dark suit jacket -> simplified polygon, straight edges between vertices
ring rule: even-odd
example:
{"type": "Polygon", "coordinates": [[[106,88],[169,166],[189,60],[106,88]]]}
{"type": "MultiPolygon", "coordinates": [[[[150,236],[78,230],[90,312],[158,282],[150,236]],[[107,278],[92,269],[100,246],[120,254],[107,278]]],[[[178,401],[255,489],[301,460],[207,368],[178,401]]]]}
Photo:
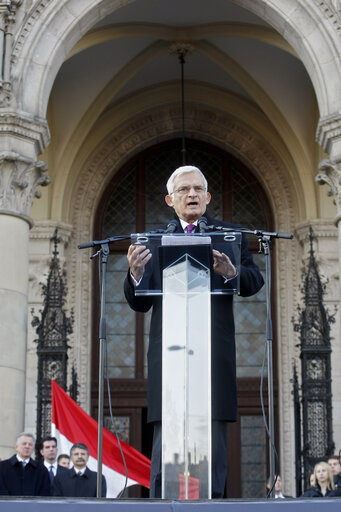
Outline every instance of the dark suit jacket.
{"type": "MultiPolygon", "coordinates": [[[[233,295],[213,295],[211,299],[211,339],[212,377],[212,420],[236,421],[237,413],[236,366],[233,308],[233,295]]],[[[161,372],[162,364],[162,296],[135,296],[134,287],[128,270],[124,285],[125,296],[131,308],[136,311],[146,312],[153,307],[149,339],[148,360],[148,422],[161,421],[161,399],[162,395],[161,388],[162,376],[161,372]]],[[[248,250],[248,241],[243,235],[241,249],[240,294],[244,296],[250,296],[258,292],[264,283],[258,268],[253,261],[252,256],[248,250]]],[[[208,225],[232,227],[238,231],[238,226],[222,222],[211,218],[206,214],[208,225]]],[[[155,279],[159,279],[158,261],[154,261],[153,271],[156,275],[155,279]]],[[[215,274],[214,278],[223,281],[222,277],[215,274]]],[[[182,231],[180,222],[178,232],[182,231]]]]}
{"type": "Polygon", "coordinates": [[[15,454],[11,458],[0,462],[0,495],[25,496],[50,496],[50,480],[48,471],[44,465],[36,462],[32,459],[28,462],[24,469],[15,454]]]}
{"type": "Polygon", "coordinates": [[[300,497],[301,498],[311,498],[332,497],[340,497],[341,495],[341,491],[338,487],[334,490],[327,490],[326,494],[324,495],[322,494],[320,486],[318,484],[315,486],[311,487],[304,492],[300,497]]]}
{"type": "MultiPolygon", "coordinates": [[[[87,467],[83,475],[82,476],[78,476],[73,468],[63,471],[57,472],[59,473],[54,477],[52,495],[54,496],[69,497],[96,497],[97,493],[97,473],[91,470],[87,467]]],[[[106,497],[106,481],[104,476],[102,476],[102,497],[106,497]]]]}

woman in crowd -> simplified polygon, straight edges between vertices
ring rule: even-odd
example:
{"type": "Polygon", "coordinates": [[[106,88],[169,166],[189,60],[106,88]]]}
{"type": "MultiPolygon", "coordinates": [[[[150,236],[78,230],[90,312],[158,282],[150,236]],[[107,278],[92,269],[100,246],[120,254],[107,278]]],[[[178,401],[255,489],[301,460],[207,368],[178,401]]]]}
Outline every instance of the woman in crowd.
{"type": "Polygon", "coordinates": [[[316,464],[314,468],[313,476],[312,481],[312,486],[308,490],[303,493],[301,497],[307,498],[310,497],[330,497],[341,496],[341,491],[335,489],[334,483],[333,476],[330,466],[325,462],[320,461],[316,464]]]}

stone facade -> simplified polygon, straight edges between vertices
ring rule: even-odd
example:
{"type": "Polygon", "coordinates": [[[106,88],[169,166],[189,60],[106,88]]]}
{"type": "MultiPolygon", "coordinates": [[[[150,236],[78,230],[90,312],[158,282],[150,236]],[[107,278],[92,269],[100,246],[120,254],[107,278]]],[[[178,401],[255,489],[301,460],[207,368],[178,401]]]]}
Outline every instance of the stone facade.
{"type": "MultiPolygon", "coordinates": [[[[1,375],[2,431],[0,454],[2,458],[12,453],[15,434],[25,429],[35,431],[36,358],[30,314],[31,306],[39,310],[39,283],[44,280],[52,250],[50,239],[56,226],[63,241],[60,248],[69,288],[68,305],[76,310],[70,357],[79,363],[80,404],[90,410],[91,296],[92,265],[86,253],[77,250],[78,243],[90,240],[98,201],[112,177],[133,155],[154,144],[181,135],[181,113],[173,84],[162,84],[136,94],[133,108],[129,99],[123,98],[114,115],[109,116],[113,100],[110,87],[105,88],[62,149],[58,149],[58,141],[63,138],[49,119],[49,101],[59,71],[75,46],[95,25],[115,11],[133,2],[126,0],[7,0],[0,3],[0,121],[0,246],[4,248],[0,276],[1,375]],[[88,128],[96,125],[97,110],[103,112],[96,135],[88,128]],[[40,187],[50,185],[41,193],[40,187]]],[[[258,101],[258,109],[247,99],[238,98],[235,102],[219,88],[199,83],[192,83],[190,104],[186,108],[186,129],[189,137],[212,143],[241,158],[258,178],[269,198],[277,231],[295,233],[294,241],[278,241],[276,253],[276,319],[279,343],[278,347],[281,471],[293,491],[294,432],[291,389],[292,363],[298,356],[291,320],[300,299],[299,289],[308,249],[307,233],[310,224],[318,238],[317,256],[322,273],[328,280],[327,300],[331,307],[340,303],[341,245],[341,197],[340,193],[341,163],[341,14],[339,2],[314,0],[308,13],[305,0],[235,0],[234,4],[257,16],[271,27],[292,49],[302,63],[312,83],[319,113],[314,127],[320,148],[302,142],[279,108],[260,90],[251,75],[246,77],[233,59],[228,60],[193,32],[193,49],[213,60],[223,69],[233,69],[233,78],[249,85],[248,95],[258,101]],[[329,184],[335,206],[318,184],[329,184]],[[278,120],[278,133],[274,134],[268,118],[278,120]]],[[[337,448],[341,447],[341,371],[336,363],[341,353],[339,314],[333,329],[333,374],[334,436],[337,448]]],[[[173,41],[167,41],[165,28],[161,30],[163,39],[135,62],[136,67],[166,52],[173,41]]],[[[128,80],[128,71],[122,71],[121,80],[128,80]]]]}

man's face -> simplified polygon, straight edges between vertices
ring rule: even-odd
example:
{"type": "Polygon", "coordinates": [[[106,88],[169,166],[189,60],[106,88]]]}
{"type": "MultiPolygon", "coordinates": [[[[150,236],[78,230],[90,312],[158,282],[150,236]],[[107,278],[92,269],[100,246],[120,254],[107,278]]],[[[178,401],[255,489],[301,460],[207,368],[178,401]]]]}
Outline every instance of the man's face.
{"type": "Polygon", "coordinates": [[[281,478],[278,474],[276,481],[275,488],[275,492],[280,492],[281,490],[282,485],[281,478]]]}
{"type": "Polygon", "coordinates": [[[203,178],[198,172],[193,171],[193,172],[184,173],[176,177],[173,184],[173,194],[165,196],[166,205],[173,207],[179,218],[189,223],[192,223],[201,217],[206,212],[206,206],[210,201],[211,197],[209,193],[205,190],[205,186],[203,178]]]}
{"type": "Polygon", "coordinates": [[[40,451],[40,452],[44,459],[45,460],[51,464],[55,462],[57,454],[57,446],[54,440],[50,441],[46,441],[43,443],[43,447],[40,451]]]}
{"type": "Polygon", "coordinates": [[[329,461],[328,459],[328,464],[330,465],[333,475],[336,475],[340,473],[341,471],[341,466],[338,460],[334,459],[330,459],[329,461]]]}
{"type": "Polygon", "coordinates": [[[28,459],[32,454],[34,450],[34,442],[32,438],[27,436],[21,436],[18,440],[15,446],[16,452],[20,457],[24,459],[28,459]]]}
{"type": "Polygon", "coordinates": [[[83,449],[77,448],[75,448],[72,452],[70,457],[73,464],[76,469],[81,469],[85,467],[87,463],[89,457],[87,451],[83,449]]]}

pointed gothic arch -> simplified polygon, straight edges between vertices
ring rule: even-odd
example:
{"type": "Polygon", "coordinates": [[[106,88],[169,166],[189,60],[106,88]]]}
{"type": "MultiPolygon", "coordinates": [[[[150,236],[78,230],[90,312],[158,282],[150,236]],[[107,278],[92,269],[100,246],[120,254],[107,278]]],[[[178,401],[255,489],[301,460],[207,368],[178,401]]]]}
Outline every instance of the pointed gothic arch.
{"type": "MultiPolygon", "coordinates": [[[[85,166],[82,174],[74,185],[69,220],[75,231],[68,255],[70,281],[71,303],[78,304],[75,321],[75,328],[72,351],[74,356],[80,363],[81,370],[79,377],[81,394],[80,401],[84,407],[89,408],[91,384],[89,377],[91,370],[89,355],[91,351],[91,312],[94,299],[92,294],[91,279],[93,267],[88,254],[77,250],[78,243],[93,239],[95,214],[106,186],[119,169],[134,155],[157,142],[180,136],[180,116],[178,110],[170,108],[167,116],[164,111],[152,112],[124,126],[122,130],[112,135],[85,166]]],[[[189,136],[198,140],[207,141],[240,158],[254,173],[262,185],[269,199],[274,218],[274,225],[277,231],[293,232],[297,219],[300,215],[298,206],[299,200],[291,185],[286,166],[266,141],[235,120],[223,115],[215,116],[204,109],[197,108],[188,114],[192,120],[189,136]]],[[[299,258],[299,247],[295,242],[285,245],[279,241],[276,257],[277,278],[274,284],[278,307],[275,314],[277,321],[280,343],[278,349],[279,410],[290,411],[280,420],[281,426],[279,443],[281,447],[285,447],[280,455],[282,467],[289,470],[293,463],[293,420],[290,413],[291,407],[291,389],[288,385],[291,377],[291,362],[295,354],[294,338],[290,324],[287,320],[297,299],[299,283],[297,281],[299,258]],[[288,273],[289,266],[293,271],[288,273]]]]}
{"type": "MultiPolygon", "coordinates": [[[[20,100],[20,108],[41,118],[45,118],[49,95],[57,72],[72,48],[91,27],[116,9],[122,6],[122,2],[118,0],[99,0],[80,2],[69,0],[60,0],[56,5],[41,1],[34,5],[28,14],[14,45],[12,74],[16,97],[20,100]]],[[[337,49],[338,31],[333,27],[340,22],[330,3],[315,0],[308,10],[303,0],[297,0],[292,12],[288,12],[287,0],[234,0],[237,5],[251,11],[276,29],[294,49],[306,68],[314,87],[322,117],[340,110],[341,86],[341,72],[338,66],[330,67],[328,63],[338,61],[337,49]],[[311,27],[318,23],[322,15],[326,17],[324,34],[321,38],[321,29],[312,35],[311,27]],[[296,20],[300,20],[300,24],[296,25],[296,20]],[[325,80],[325,76],[330,76],[329,80],[325,80]],[[336,85],[340,90],[335,90],[336,85]],[[334,73],[334,79],[330,78],[334,73]]]]}

